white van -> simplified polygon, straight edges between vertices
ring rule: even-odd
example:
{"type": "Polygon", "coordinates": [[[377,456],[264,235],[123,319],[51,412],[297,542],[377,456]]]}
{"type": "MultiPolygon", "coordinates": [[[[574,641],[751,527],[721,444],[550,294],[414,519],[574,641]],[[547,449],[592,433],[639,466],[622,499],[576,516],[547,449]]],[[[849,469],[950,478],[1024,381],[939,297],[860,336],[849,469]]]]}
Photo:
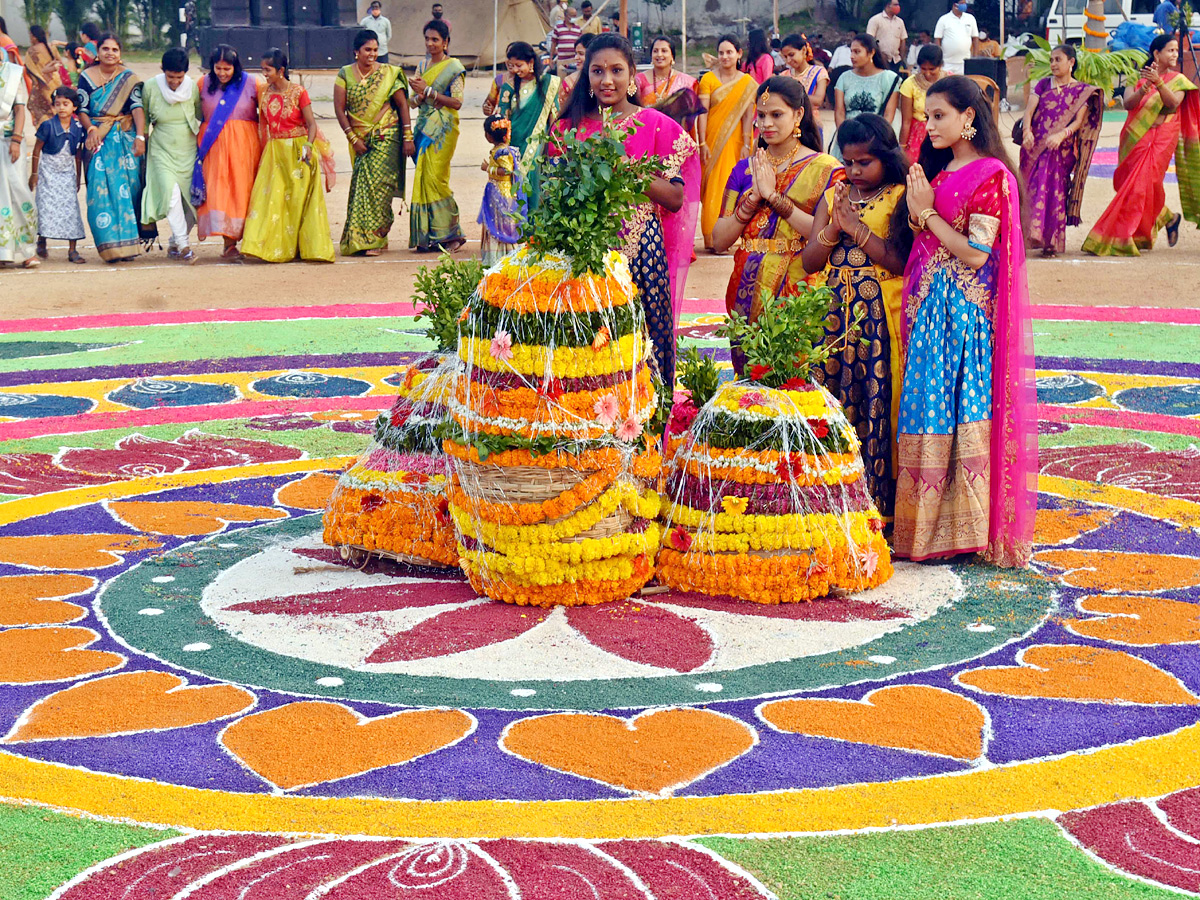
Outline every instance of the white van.
{"type": "MultiPolygon", "coordinates": [[[[1083,12],[1087,0],[1054,0],[1046,15],[1045,38],[1052,43],[1067,42],[1081,44],[1084,38],[1083,27],[1085,19],[1083,12]],[[1063,15],[1064,3],[1066,11],[1065,38],[1063,15]]],[[[1142,24],[1153,25],[1153,12],[1162,0],[1105,0],[1104,8],[1105,18],[1104,28],[1111,34],[1124,20],[1131,20],[1142,24]]],[[[1192,28],[1200,27],[1200,13],[1193,12],[1192,28]]]]}

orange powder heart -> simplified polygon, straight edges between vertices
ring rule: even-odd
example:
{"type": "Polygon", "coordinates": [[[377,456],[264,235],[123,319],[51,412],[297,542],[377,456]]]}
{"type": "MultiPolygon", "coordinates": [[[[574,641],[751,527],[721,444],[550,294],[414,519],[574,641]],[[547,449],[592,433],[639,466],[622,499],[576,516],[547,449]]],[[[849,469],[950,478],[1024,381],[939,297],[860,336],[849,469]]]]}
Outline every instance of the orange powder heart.
{"type": "Polygon", "coordinates": [[[1085,597],[1079,604],[1080,611],[1107,615],[1107,618],[1065,620],[1064,624],[1073,632],[1085,637],[1136,645],[1150,645],[1200,642],[1200,604],[1184,602],[1162,597],[1146,596],[1111,596],[1101,595],[1085,597]]]}
{"type": "Polygon", "coordinates": [[[30,567],[64,569],[96,569],[109,567],[119,562],[123,553],[160,548],[159,542],[141,535],[119,534],[68,534],[60,535],[0,536],[0,562],[30,567]]]}
{"type": "Polygon", "coordinates": [[[966,760],[976,760],[983,754],[983,731],[986,720],[982,707],[970,699],[948,691],[927,686],[907,685],[879,689],[865,696],[862,701],[791,699],[767,703],[761,709],[761,716],[778,730],[879,746],[918,751],[966,760]]]}
{"type": "Polygon", "coordinates": [[[169,673],[145,671],[118,674],[93,680],[67,688],[37,702],[21,718],[6,742],[89,737],[178,728],[210,722],[245,711],[254,704],[254,695],[233,685],[188,686],[182,677],[169,673]]]}
{"type": "Polygon", "coordinates": [[[1053,698],[1082,701],[1119,702],[1153,705],[1200,705],[1200,699],[1191,693],[1175,678],[1154,665],[1125,652],[1079,645],[1037,645],[1028,648],[1018,658],[1021,665],[979,668],[960,673],[958,681],[986,693],[1025,697],[1053,698]]]}
{"type": "Polygon", "coordinates": [[[462,711],[436,709],[407,711],[373,719],[363,719],[341,704],[319,701],[303,701],[248,716],[227,727],[220,738],[226,749],[262,778],[285,790],[353,776],[383,767],[404,763],[444,748],[466,736],[474,728],[474,720],[462,711]]]}
{"type": "Polygon", "coordinates": [[[642,714],[632,719],[603,715],[568,713],[532,717],[512,724],[501,741],[504,749],[527,760],[628,790],[656,794],[680,788],[723,766],[750,750],[758,742],[754,730],[740,721],[703,709],[671,709],[642,714]]]}
{"type": "Polygon", "coordinates": [[[277,493],[275,501],[281,505],[294,508],[314,510],[324,510],[337,483],[336,477],[323,473],[312,473],[302,479],[286,484],[277,493]]]}
{"type": "Polygon", "coordinates": [[[288,517],[284,511],[267,507],[197,501],[114,501],[107,504],[110,513],[124,524],[137,529],[158,534],[181,536],[195,536],[212,534],[222,531],[230,522],[245,522],[288,517]]]}
{"type": "Polygon", "coordinates": [[[1036,561],[1065,571],[1060,579],[1067,585],[1086,589],[1107,590],[1118,588],[1134,591],[1172,590],[1200,585],[1200,559],[1166,555],[1063,549],[1052,549],[1036,553],[1036,561]]]}
{"type": "Polygon", "coordinates": [[[90,628],[74,627],[40,627],[0,631],[0,683],[37,683],[73,679],[111,669],[123,663],[126,659],[118,653],[81,649],[97,640],[100,636],[90,628]]]}
{"type": "Polygon", "coordinates": [[[1096,529],[1110,522],[1116,513],[1109,510],[1083,511],[1072,509],[1059,509],[1057,510],[1039,510],[1036,515],[1035,542],[1039,544],[1055,544],[1072,540],[1082,534],[1096,529]]]}
{"type": "Polygon", "coordinates": [[[86,613],[82,606],[52,598],[68,597],[94,589],[98,582],[92,577],[70,574],[35,574],[0,577],[0,626],[48,624],[60,624],[78,620],[86,613]]]}

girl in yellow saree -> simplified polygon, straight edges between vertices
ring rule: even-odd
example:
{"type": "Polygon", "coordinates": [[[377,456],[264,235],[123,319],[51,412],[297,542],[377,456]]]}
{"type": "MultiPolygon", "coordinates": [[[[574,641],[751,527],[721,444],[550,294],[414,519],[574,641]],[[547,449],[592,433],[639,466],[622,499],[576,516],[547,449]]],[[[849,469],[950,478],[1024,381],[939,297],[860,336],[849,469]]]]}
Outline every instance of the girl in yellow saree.
{"type": "Polygon", "coordinates": [[[731,35],[721,37],[718,46],[718,65],[700,80],[697,90],[703,111],[698,120],[698,139],[703,170],[701,228],[706,248],[713,248],[713,229],[720,215],[727,182],[736,164],[749,156],[753,134],[752,129],[757,84],[752,77],[737,69],[742,54],[737,38],[731,35]]]}
{"type": "Polygon", "coordinates": [[[350,144],[352,174],[346,219],[340,245],[342,255],[362,254],[375,257],[388,245],[388,235],[394,219],[392,203],[394,197],[404,198],[406,157],[415,154],[407,100],[408,82],[400,67],[377,63],[378,40],[373,31],[364,28],[355,38],[356,62],[342,68],[334,83],[334,111],[350,144]]]}
{"type": "Polygon", "coordinates": [[[416,168],[410,212],[410,247],[420,252],[460,249],[466,242],[459,220],[459,210],[449,184],[450,165],[459,135],[459,114],[464,90],[465,70],[459,61],[447,55],[450,31],[442,20],[430,20],[424,30],[426,48],[430,55],[429,65],[420,67],[412,80],[413,98],[419,109],[416,125],[416,168]]]}

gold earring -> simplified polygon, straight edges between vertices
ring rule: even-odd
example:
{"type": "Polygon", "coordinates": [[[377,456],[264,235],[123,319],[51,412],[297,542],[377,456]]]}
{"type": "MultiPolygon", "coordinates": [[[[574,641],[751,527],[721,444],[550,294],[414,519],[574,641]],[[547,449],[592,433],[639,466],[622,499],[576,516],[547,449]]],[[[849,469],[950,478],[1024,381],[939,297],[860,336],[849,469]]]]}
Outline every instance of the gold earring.
{"type": "Polygon", "coordinates": [[[594,98],[595,94],[594,89],[589,89],[589,97],[594,98]]]}
{"type": "Polygon", "coordinates": [[[630,99],[637,95],[637,87],[636,82],[630,81],[627,87],[627,95],[630,99]]]}
{"type": "Polygon", "coordinates": [[[794,130],[794,135],[798,140],[801,136],[801,120],[797,120],[794,130]]]}
{"type": "Polygon", "coordinates": [[[977,135],[977,130],[971,122],[968,122],[963,128],[960,135],[961,139],[968,141],[971,141],[977,135]]]}

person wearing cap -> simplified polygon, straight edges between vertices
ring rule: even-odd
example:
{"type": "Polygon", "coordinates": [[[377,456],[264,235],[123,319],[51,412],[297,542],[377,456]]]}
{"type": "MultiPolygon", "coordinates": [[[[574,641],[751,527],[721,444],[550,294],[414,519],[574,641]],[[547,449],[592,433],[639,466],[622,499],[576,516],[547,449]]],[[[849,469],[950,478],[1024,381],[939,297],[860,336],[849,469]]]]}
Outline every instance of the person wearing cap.
{"type": "Polygon", "coordinates": [[[900,16],[900,0],[886,0],[883,10],[870,18],[865,32],[876,39],[878,46],[890,68],[897,71],[905,60],[906,43],[908,35],[904,21],[900,16]]]}
{"type": "Polygon", "coordinates": [[[390,20],[382,15],[382,5],[380,0],[372,0],[368,14],[361,20],[360,25],[363,29],[368,29],[376,33],[378,40],[378,51],[375,58],[377,63],[385,66],[388,62],[388,45],[392,32],[390,20]]]}

